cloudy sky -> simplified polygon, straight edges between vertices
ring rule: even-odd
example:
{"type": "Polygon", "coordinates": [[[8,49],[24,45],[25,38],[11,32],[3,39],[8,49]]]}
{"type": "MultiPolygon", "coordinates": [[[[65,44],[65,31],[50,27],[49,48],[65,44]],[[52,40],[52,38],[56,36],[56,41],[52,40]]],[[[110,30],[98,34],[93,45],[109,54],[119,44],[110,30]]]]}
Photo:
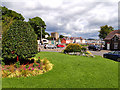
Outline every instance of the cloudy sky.
{"type": "Polygon", "coordinates": [[[49,33],[54,32],[59,32],[57,33],[67,36],[71,37],[69,36],[88,38],[97,38],[98,40],[98,31],[100,30],[100,26],[106,25],[113,26],[115,30],[116,29],[118,28],[118,2],[117,0],[113,2],[114,1],[107,1],[94,0],[90,1],[86,0],[33,0],[35,1],[29,0],[24,1],[20,0],[14,2],[13,0],[4,0],[6,1],[2,2],[2,6],[5,6],[10,9],[14,10],[19,13],[20,13],[25,17],[25,21],[28,21],[29,19],[37,16],[42,18],[45,22],[47,26],[46,29],[47,27],[46,31],[49,33]]]}

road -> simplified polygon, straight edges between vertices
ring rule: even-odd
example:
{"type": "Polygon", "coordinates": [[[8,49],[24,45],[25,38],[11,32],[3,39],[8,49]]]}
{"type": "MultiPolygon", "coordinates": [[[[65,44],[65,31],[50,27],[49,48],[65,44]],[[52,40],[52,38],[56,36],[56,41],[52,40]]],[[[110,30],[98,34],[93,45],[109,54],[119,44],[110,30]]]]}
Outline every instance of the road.
{"type": "Polygon", "coordinates": [[[102,50],[100,51],[89,51],[94,55],[104,56],[102,55],[105,53],[111,52],[107,50],[102,50]]]}
{"type": "MultiPolygon", "coordinates": [[[[42,48],[41,51],[44,52],[42,51],[46,52],[44,51],[49,52],[63,52],[61,51],[65,49],[66,48],[62,48],[52,49],[46,49],[42,48]]],[[[105,53],[111,52],[107,50],[102,50],[100,51],[89,51],[94,55],[104,56],[102,55],[105,53]]]]}

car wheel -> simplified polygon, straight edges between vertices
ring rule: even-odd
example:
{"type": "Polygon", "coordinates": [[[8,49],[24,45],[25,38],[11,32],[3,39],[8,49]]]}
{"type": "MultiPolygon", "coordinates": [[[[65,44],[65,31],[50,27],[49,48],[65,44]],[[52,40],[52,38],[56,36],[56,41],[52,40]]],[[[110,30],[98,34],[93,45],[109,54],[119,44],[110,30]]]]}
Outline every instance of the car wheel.
{"type": "Polygon", "coordinates": [[[120,62],[120,58],[118,58],[117,61],[120,62]]]}
{"type": "Polygon", "coordinates": [[[106,58],[106,56],[102,56],[105,58],[106,58]]]}

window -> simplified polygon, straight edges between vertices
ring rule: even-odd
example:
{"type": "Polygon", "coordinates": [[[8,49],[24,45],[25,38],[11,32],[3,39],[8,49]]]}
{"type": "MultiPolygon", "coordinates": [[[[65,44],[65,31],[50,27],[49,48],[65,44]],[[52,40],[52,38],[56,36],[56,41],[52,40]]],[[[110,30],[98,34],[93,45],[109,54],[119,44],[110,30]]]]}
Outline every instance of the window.
{"type": "Polygon", "coordinates": [[[114,41],[117,41],[119,39],[115,34],[114,41]]]}
{"type": "Polygon", "coordinates": [[[114,43],[114,49],[118,49],[118,43],[114,43]]]}

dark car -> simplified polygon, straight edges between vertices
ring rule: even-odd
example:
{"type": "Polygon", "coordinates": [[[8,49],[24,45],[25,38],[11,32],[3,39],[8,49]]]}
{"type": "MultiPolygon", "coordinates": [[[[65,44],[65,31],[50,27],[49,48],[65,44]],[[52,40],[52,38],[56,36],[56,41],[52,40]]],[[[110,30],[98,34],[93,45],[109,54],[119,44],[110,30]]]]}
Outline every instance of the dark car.
{"type": "Polygon", "coordinates": [[[101,46],[99,45],[89,45],[88,48],[90,50],[96,51],[96,50],[100,51],[101,50],[101,46]]]}
{"type": "Polygon", "coordinates": [[[106,58],[111,59],[117,61],[119,61],[120,63],[120,51],[114,51],[110,52],[103,54],[103,57],[106,58]]]}

